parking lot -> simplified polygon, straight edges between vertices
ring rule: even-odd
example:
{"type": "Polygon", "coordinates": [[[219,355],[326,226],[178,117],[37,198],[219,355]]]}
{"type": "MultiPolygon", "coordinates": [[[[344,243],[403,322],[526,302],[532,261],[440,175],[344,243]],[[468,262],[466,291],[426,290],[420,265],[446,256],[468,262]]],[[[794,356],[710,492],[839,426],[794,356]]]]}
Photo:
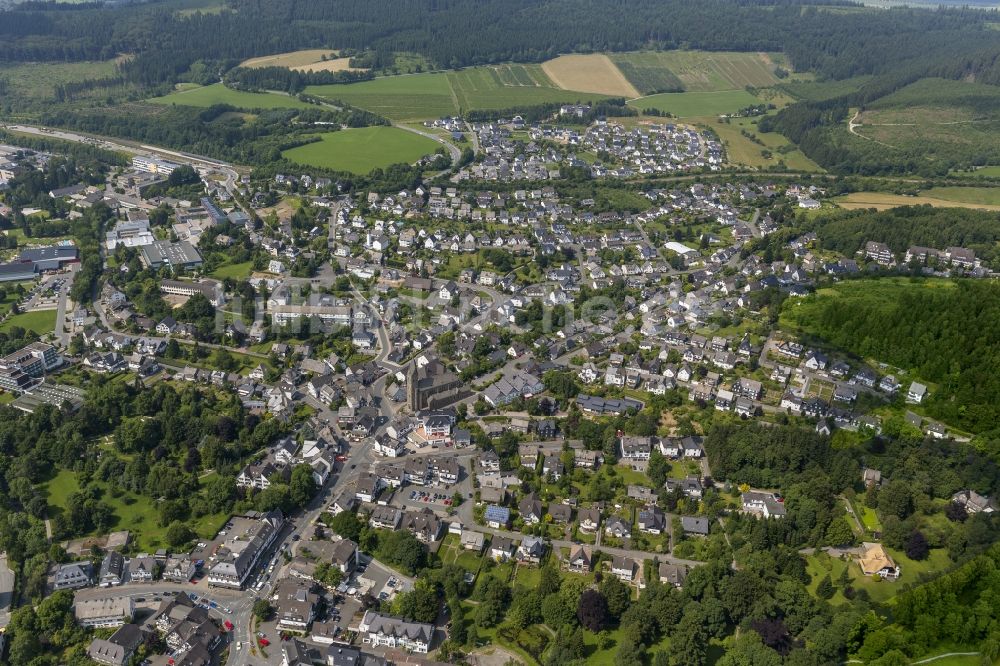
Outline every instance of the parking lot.
{"type": "Polygon", "coordinates": [[[23,310],[35,310],[54,309],[58,307],[59,294],[69,279],[63,276],[44,276],[41,281],[25,293],[24,297],[19,303],[19,307],[23,310]]]}
{"type": "Polygon", "coordinates": [[[447,507],[452,505],[452,494],[448,494],[432,488],[431,490],[412,490],[408,493],[404,493],[403,497],[404,501],[418,505],[422,503],[447,507]]]}

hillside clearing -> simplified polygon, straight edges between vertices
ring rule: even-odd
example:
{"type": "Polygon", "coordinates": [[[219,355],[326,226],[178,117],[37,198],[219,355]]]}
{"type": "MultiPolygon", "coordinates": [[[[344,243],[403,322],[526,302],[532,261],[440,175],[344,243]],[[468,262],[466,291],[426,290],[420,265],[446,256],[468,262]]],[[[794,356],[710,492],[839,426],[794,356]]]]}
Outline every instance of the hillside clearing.
{"type": "Polygon", "coordinates": [[[559,56],[542,64],[542,68],[555,85],[561,89],[633,98],[642,94],[628,80],[608,56],[601,54],[576,54],[559,56]]]}
{"type": "Polygon", "coordinates": [[[337,51],[329,49],[309,49],[252,58],[240,62],[240,67],[249,68],[278,67],[296,68],[321,62],[324,56],[331,59],[338,55],[337,51]]]}
{"type": "Polygon", "coordinates": [[[316,107],[291,96],[272,93],[255,93],[233,90],[220,83],[177,91],[164,96],[148,99],[150,103],[165,105],[178,105],[207,108],[217,104],[229,104],[236,108],[249,109],[297,108],[303,109],[316,107]]]}
{"type": "Polygon", "coordinates": [[[728,90],[730,91],[704,92],[663,93],[631,100],[628,104],[638,109],[653,108],[680,118],[687,118],[699,116],[715,116],[735,112],[742,108],[760,103],[759,99],[744,90],[728,90]]]}
{"type": "MultiPolygon", "coordinates": [[[[113,78],[117,74],[116,59],[106,61],[90,61],[55,63],[24,63],[5,65],[0,65],[0,79],[7,79],[8,91],[4,96],[7,100],[51,100],[55,94],[56,86],[88,80],[113,78]]],[[[107,95],[107,89],[101,88],[91,93],[107,95]]]]}

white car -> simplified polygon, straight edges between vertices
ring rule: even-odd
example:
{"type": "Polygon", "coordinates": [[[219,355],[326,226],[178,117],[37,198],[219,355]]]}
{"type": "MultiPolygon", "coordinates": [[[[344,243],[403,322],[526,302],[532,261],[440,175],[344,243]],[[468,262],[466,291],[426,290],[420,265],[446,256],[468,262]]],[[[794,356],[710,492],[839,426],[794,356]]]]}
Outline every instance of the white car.
{"type": "Polygon", "coordinates": [[[237,651],[238,651],[242,649],[242,642],[237,642],[235,647],[237,651]]]}

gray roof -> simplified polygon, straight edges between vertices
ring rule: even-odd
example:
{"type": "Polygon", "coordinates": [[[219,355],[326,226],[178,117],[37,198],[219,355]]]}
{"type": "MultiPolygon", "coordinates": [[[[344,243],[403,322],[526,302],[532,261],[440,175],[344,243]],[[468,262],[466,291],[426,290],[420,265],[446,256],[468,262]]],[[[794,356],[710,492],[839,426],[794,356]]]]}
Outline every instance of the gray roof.
{"type": "Polygon", "coordinates": [[[687,532],[698,534],[707,535],[709,532],[709,522],[707,518],[701,517],[683,516],[681,519],[682,528],[687,532]]]}

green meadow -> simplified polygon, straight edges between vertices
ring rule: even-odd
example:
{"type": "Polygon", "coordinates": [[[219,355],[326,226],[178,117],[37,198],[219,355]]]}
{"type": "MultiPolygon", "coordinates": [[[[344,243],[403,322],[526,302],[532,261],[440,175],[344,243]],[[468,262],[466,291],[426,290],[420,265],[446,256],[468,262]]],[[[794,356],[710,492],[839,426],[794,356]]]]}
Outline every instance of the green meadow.
{"type": "Polygon", "coordinates": [[[385,167],[400,162],[411,163],[423,156],[434,152],[439,144],[432,140],[409,131],[391,127],[380,126],[344,130],[321,135],[320,141],[293,148],[282,153],[285,158],[302,164],[367,175],[372,169],[385,167]]]}

